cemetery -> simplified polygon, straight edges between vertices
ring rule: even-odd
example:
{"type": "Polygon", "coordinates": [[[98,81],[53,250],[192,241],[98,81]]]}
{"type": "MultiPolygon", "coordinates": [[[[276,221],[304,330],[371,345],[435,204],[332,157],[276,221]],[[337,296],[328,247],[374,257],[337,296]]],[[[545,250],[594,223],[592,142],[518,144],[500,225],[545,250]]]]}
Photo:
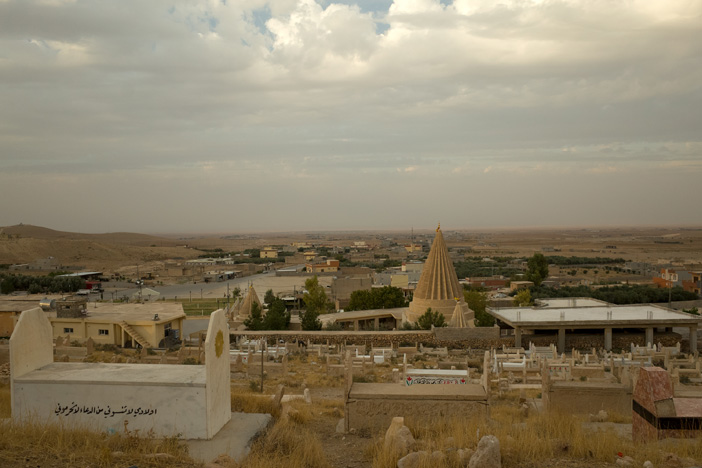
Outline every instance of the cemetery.
{"type": "MultiPolygon", "coordinates": [[[[121,351],[110,354],[91,341],[75,347],[63,337],[52,340],[51,327],[30,311],[20,321],[10,346],[13,351],[28,341],[37,344],[25,352],[11,351],[13,419],[25,425],[27,413],[44,414],[47,421],[57,420],[88,424],[97,430],[123,434],[126,428],[187,439],[188,458],[209,461],[230,450],[226,445],[243,437],[244,466],[270,466],[256,464],[283,455],[266,442],[282,436],[298,442],[285,457],[322,457],[335,466],[350,458],[366,460],[357,466],[397,466],[398,460],[435,460],[435,466],[456,466],[484,456],[498,445],[502,466],[514,466],[526,444],[540,448],[544,443],[517,429],[515,424],[540,427],[539,431],[549,442],[547,453],[556,456],[553,447],[566,438],[573,451],[590,450],[596,459],[626,462],[629,455],[640,467],[645,460],[660,466],[690,466],[702,453],[685,445],[663,445],[658,449],[636,445],[641,440],[665,441],[699,437],[702,395],[701,363],[698,357],[684,352],[684,346],[630,345],[623,353],[599,349],[558,351],[557,345],[516,347],[504,345],[486,350],[392,343],[374,345],[337,341],[267,340],[239,335],[230,345],[223,332],[219,357],[217,334],[227,326],[214,320],[199,342],[179,350],[121,351]],[[234,433],[237,425],[257,427],[258,438],[234,433]],[[208,410],[210,386],[225,397],[210,402],[222,409],[208,410]],[[612,446],[611,453],[599,453],[593,446],[612,446]],[[269,414],[268,419],[242,422],[259,414],[269,414]],[[214,420],[210,416],[227,414],[232,421],[214,420]],[[120,393],[102,391],[119,386],[120,393]],[[435,426],[449,432],[433,432],[435,426]],[[616,438],[606,431],[616,429],[616,438]]],[[[234,466],[234,458],[219,458],[223,466],[234,466]]]]}

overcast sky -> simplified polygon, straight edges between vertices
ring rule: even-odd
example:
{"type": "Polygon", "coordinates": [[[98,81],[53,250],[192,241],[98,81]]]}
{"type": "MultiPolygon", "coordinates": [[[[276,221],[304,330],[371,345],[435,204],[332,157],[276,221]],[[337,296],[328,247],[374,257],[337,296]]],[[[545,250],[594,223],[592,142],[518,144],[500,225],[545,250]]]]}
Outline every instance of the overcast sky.
{"type": "Polygon", "coordinates": [[[702,224],[702,2],[698,0],[313,0],[127,1],[0,0],[0,225],[24,223],[71,231],[203,232],[431,228],[440,220],[444,229],[548,225],[702,224]]]}

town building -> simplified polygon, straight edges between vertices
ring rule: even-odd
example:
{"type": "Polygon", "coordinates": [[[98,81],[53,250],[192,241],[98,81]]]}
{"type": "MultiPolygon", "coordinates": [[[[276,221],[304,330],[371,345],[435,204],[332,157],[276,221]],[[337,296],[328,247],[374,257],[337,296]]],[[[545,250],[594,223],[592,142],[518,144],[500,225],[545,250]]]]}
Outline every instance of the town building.
{"type": "Polygon", "coordinates": [[[325,273],[329,273],[338,272],[340,263],[339,260],[331,259],[324,260],[326,261],[315,263],[306,263],[306,272],[312,274],[325,273]]]}
{"type": "Polygon", "coordinates": [[[614,330],[643,330],[645,334],[645,341],[650,344],[654,344],[654,332],[656,328],[687,327],[689,331],[691,352],[697,351],[697,330],[702,318],[697,316],[652,304],[616,305],[589,298],[557,298],[542,300],[536,307],[487,308],[487,312],[494,316],[503,330],[512,328],[514,335],[516,348],[523,345],[522,335],[548,331],[557,333],[557,345],[559,353],[565,352],[566,332],[600,334],[604,334],[604,349],[612,350],[612,337],[614,330]]]}
{"type": "Polygon", "coordinates": [[[133,303],[124,304],[118,303],[101,303],[95,302],[88,304],[85,298],[74,297],[56,301],[57,311],[47,313],[51,322],[54,337],[69,335],[69,339],[83,342],[90,338],[97,344],[108,344],[123,347],[138,347],[156,348],[167,346],[169,342],[174,344],[181,339],[181,332],[185,314],[180,303],[167,302],[133,303]]]}
{"type": "Polygon", "coordinates": [[[276,248],[270,247],[265,247],[264,249],[260,250],[260,258],[277,258],[278,256],[278,251],[276,248]]]}

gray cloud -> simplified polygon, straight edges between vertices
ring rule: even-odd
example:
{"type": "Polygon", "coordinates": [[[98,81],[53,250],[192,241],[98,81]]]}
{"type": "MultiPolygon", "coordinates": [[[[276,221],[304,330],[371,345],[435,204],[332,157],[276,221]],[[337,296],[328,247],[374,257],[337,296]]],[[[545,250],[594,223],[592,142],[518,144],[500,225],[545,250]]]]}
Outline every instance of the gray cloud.
{"type": "Polygon", "coordinates": [[[177,2],[41,2],[0,0],[0,194],[5,198],[33,187],[21,204],[2,210],[0,224],[28,222],[75,230],[174,230],[387,228],[434,223],[439,214],[446,226],[500,226],[534,222],[533,218],[513,211],[512,202],[531,190],[547,224],[676,222],[702,224],[702,214],[693,208],[695,182],[702,174],[702,143],[698,134],[702,119],[702,4],[680,0],[600,1],[570,0],[554,1],[422,0],[319,2],[313,0],[177,2]],[[87,190],[104,194],[94,204],[105,207],[89,224],[71,211],[87,190]],[[133,213],[146,199],[160,209],[157,218],[133,213]],[[663,185],[680,203],[663,205],[653,194],[663,185]],[[314,220],[296,210],[314,207],[314,220]],[[474,203],[491,193],[489,207],[474,203]],[[472,215],[458,214],[466,203],[472,215]]]}

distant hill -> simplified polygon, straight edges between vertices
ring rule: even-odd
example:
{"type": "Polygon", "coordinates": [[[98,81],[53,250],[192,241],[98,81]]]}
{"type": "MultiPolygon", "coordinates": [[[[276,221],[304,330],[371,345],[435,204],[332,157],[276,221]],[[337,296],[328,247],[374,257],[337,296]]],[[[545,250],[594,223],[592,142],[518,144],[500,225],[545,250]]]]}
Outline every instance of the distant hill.
{"type": "Polygon", "coordinates": [[[81,240],[89,240],[99,242],[105,242],[122,243],[132,245],[148,246],[155,245],[161,247],[173,247],[184,244],[174,239],[135,233],[120,232],[114,233],[92,234],[59,231],[48,228],[38,226],[23,224],[5,227],[0,227],[0,235],[4,234],[14,236],[12,237],[52,240],[60,239],[81,240]]]}
{"type": "Polygon", "coordinates": [[[29,263],[49,257],[55,257],[62,265],[73,266],[80,266],[91,269],[110,270],[128,265],[177,258],[195,258],[202,252],[183,247],[183,241],[161,237],[135,233],[114,233],[92,234],[65,232],[37,226],[23,224],[0,228],[0,264],[29,263]]]}

